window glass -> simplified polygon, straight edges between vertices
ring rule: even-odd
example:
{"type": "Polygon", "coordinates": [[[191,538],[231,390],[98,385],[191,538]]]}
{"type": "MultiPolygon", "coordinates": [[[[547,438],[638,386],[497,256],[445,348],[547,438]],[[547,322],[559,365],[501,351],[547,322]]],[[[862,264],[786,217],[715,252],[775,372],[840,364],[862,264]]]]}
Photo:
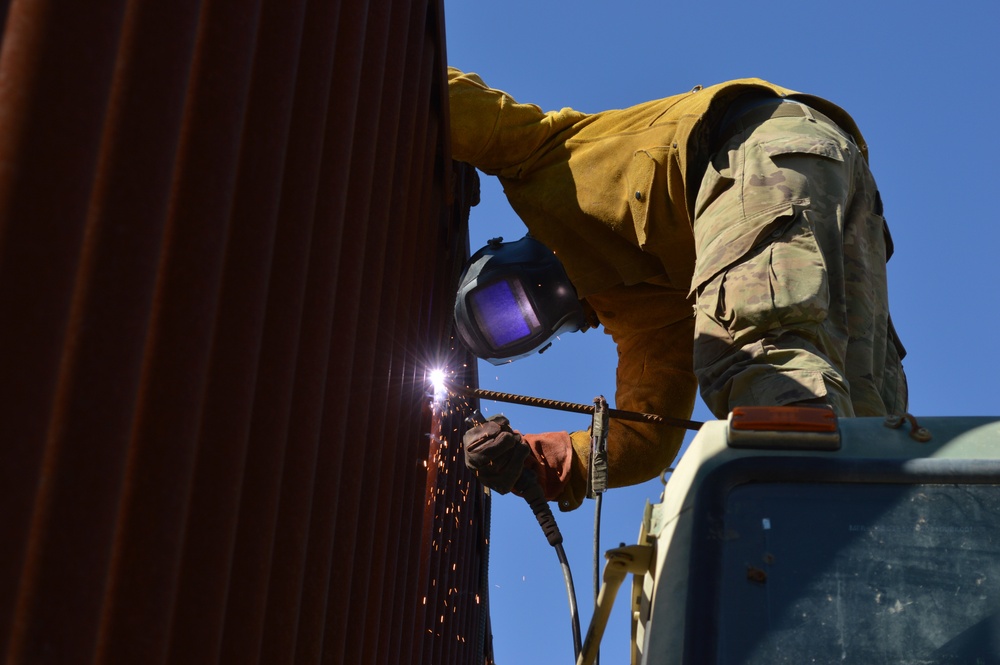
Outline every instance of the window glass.
{"type": "Polygon", "coordinates": [[[1000,487],[989,485],[926,485],[803,483],[761,483],[738,486],[729,493],[720,537],[722,553],[719,575],[717,654],[721,663],[859,663],[1000,663],[1000,487]]]}

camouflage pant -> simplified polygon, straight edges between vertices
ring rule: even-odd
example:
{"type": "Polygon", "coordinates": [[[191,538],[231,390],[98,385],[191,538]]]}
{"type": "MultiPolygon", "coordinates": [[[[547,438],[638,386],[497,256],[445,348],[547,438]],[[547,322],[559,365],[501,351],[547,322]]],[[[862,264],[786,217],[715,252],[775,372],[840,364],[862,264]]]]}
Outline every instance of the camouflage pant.
{"type": "Polygon", "coordinates": [[[692,289],[697,295],[694,363],[704,401],[719,418],[738,405],[779,405],[813,400],[826,401],[841,416],[866,416],[905,411],[907,400],[906,380],[900,361],[903,354],[889,319],[886,274],[888,236],[875,183],[859,149],[839,128],[809,107],[800,106],[803,117],[775,117],[743,129],[725,143],[709,164],[698,194],[694,228],[698,260],[692,289]]]}

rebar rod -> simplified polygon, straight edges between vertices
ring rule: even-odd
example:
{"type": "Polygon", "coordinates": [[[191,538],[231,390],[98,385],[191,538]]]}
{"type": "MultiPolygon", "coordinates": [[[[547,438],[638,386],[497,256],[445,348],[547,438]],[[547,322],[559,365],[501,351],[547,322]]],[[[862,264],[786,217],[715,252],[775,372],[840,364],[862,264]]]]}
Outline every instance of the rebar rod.
{"type": "MultiPolygon", "coordinates": [[[[482,399],[571,412],[592,414],[596,408],[592,405],[582,404],[487,390],[478,388],[448,385],[448,390],[454,394],[478,397],[482,399]]],[[[608,409],[609,417],[624,420],[657,424],[695,430],[701,429],[703,422],[667,417],[658,415],[618,409],[608,409]]]]}

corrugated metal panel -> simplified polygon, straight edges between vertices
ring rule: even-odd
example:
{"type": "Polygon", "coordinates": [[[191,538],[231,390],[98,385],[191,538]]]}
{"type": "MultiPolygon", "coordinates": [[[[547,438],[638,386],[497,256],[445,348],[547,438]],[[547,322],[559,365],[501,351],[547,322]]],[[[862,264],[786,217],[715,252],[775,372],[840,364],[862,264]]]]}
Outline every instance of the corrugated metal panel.
{"type": "Polygon", "coordinates": [[[450,290],[467,249],[466,214],[478,191],[474,172],[454,168],[448,156],[442,13],[440,1],[232,0],[100,0],[84,3],[18,0],[0,4],[4,32],[0,63],[0,468],[0,650],[10,663],[481,663],[491,658],[485,597],[481,597],[489,506],[458,457],[460,415],[429,404],[426,368],[450,352],[450,290]]]}

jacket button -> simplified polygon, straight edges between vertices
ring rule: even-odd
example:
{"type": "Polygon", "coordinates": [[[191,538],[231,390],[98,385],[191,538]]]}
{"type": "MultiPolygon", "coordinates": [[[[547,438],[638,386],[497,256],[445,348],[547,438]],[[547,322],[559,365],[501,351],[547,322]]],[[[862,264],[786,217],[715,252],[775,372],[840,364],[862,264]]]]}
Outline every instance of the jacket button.
{"type": "Polygon", "coordinates": [[[636,200],[642,200],[642,196],[641,192],[637,191],[636,190],[635,195],[636,200]]]}

